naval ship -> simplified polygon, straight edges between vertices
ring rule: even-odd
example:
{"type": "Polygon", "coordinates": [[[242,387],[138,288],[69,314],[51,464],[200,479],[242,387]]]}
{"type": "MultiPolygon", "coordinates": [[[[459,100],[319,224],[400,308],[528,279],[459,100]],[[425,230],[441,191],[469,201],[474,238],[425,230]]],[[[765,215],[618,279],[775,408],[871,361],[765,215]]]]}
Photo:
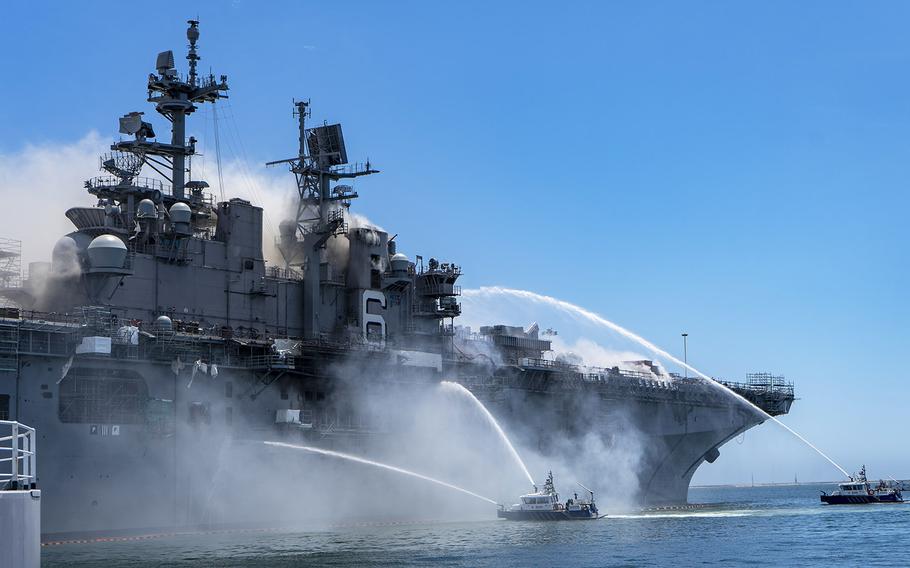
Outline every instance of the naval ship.
{"type": "MultiPolygon", "coordinates": [[[[553,352],[550,338],[535,325],[520,327],[491,323],[474,331],[459,325],[462,266],[425,255],[409,258],[387,232],[359,221],[351,211],[355,179],[378,173],[371,163],[349,163],[340,123],[309,125],[310,101],[294,101],[298,142],[295,156],[270,164],[288,168],[296,180],[296,207],[285,214],[275,244],[283,262],[265,262],[262,207],[241,198],[214,199],[210,186],[192,170],[197,140],[187,134],[187,121],[197,109],[227,97],[228,77],[199,73],[199,22],[190,20],[188,30],[187,73],[177,72],[173,51],[162,52],[147,79],[148,100],[170,131],[165,137],[142,111],[128,112],[118,119],[121,136],[100,159],[100,175],[86,181],[84,189],[97,199],[97,206],[71,208],[64,213],[75,228],[55,244],[49,261],[30,264],[27,277],[5,281],[0,312],[0,419],[18,420],[37,429],[43,533],[190,526],[212,522],[205,504],[247,494],[268,483],[262,478],[238,483],[212,497],[214,480],[224,468],[224,432],[255,432],[259,439],[283,437],[327,448],[369,448],[371,441],[394,438],[407,404],[376,408],[362,402],[383,391],[407,397],[445,381],[457,381],[482,400],[521,446],[546,455],[565,441],[597,434],[608,448],[633,435],[644,441],[630,496],[643,506],[686,504],[689,482],[699,465],[717,460],[720,446],[768,418],[703,380],[671,374],[649,360],[610,368],[589,367],[553,352]]],[[[726,385],[772,416],[787,413],[794,398],[792,382],[759,373],[726,385]]],[[[259,450],[250,446],[229,458],[231,470],[251,468],[259,450]]],[[[267,521],[269,506],[258,507],[267,521]]]]}

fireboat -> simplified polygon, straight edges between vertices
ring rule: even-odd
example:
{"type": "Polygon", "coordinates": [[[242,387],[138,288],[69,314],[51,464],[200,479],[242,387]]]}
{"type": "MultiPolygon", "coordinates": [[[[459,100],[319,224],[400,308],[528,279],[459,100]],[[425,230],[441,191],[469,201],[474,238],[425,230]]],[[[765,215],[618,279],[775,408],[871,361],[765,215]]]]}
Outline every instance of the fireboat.
{"type": "Polygon", "coordinates": [[[821,502],[832,505],[841,504],[897,503],[903,503],[902,490],[902,484],[898,482],[887,482],[881,479],[875,486],[867,480],[865,464],[859,473],[850,477],[850,481],[839,483],[839,489],[829,494],[822,491],[820,497],[821,502]]]}
{"type": "Polygon", "coordinates": [[[501,504],[497,513],[497,517],[509,520],[536,520],[547,521],[570,520],[592,520],[601,518],[606,515],[599,515],[594,499],[594,492],[586,487],[582,486],[588,495],[588,498],[579,498],[577,493],[564,503],[560,502],[558,494],[555,489],[552,471],[550,471],[541,491],[536,488],[533,493],[522,495],[519,503],[513,505],[507,509],[501,504]]]}

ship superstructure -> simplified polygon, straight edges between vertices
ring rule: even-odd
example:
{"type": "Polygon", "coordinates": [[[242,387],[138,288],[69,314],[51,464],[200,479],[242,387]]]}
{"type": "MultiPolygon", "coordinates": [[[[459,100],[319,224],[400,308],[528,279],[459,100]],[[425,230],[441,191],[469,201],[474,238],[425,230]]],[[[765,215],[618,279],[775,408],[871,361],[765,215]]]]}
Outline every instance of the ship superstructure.
{"type": "MultiPolygon", "coordinates": [[[[148,101],[170,124],[169,140],[159,141],[153,124],[136,110],[119,118],[123,136],[99,162],[104,174],[87,181],[84,188],[99,199],[96,206],[71,208],[65,213],[76,228],[55,245],[50,263],[33,263],[23,283],[8,281],[2,295],[16,306],[0,308],[0,418],[30,423],[40,435],[45,532],[193,525],[210,521],[211,479],[223,466],[223,449],[232,439],[221,434],[243,425],[245,431],[292,437],[329,447],[395,435],[397,409],[367,411],[350,401],[368,399],[373,390],[399,389],[413,393],[452,379],[468,387],[514,432],[521,444],[545,453],[561,439],[596,432],[609,444],[631,432],[647,441],[636,474],[641,501],[653,504],[685,502],[690,478],[701,463],[717,459],[720,445],[765,419],[701,380],[669,375],[648,361],[602,370],[552,356],[551,344],[534,325],[528,329],[492,324],[475,332],[458,326],[461,266],[433,258],[409,257],[397,249],[395,237],[352,216],[353,179],[377,173],[371,163],[349,164],[340,124],[308,125],[310,102],[294,102],[299,140],[297,156],[270,164],[289,167],[298,184],[297,206],[280,225],[278,247],[284,263],[270,267],[263,257],[263,209],[241,198],[214,200],[207,182],[194,177],[195,138],[187,137],[187,120],[199,106],[227,97],[227,78],[197,73],[199,26],[191,20],[187,31],[189,72],[183,77],[176,69],[172,51],[161,52],[147,81],[148,101]],[[370,377],[369,383],[350,380],[353,375],[370,377]]],[[[771,414],[787,413],[793,398],[792,383],[757,375],[747,383],[729,385],[771,414]]]]}

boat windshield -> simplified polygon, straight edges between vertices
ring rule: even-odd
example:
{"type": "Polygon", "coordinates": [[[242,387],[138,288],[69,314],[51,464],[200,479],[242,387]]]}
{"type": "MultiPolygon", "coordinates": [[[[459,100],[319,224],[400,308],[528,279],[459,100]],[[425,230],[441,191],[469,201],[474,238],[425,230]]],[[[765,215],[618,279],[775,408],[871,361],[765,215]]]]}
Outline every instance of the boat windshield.
{"type": "Polygon", "coordinates": [[[523,496],[521,501],[525,504],[547,504],[553,502],[555,498],[552,496],[523,496]]]}

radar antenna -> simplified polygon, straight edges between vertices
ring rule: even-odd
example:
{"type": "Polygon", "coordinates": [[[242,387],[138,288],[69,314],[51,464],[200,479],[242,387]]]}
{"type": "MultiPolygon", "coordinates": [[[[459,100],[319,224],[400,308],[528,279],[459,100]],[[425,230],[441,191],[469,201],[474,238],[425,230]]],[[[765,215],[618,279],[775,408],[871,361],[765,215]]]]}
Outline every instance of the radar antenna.
{"type": "Polygon", "coordinates": [[[135,177],[140,173],[142,167],[145,162],[144,156],[139,154],[120,152],[112,152],[101,156],[101,169],[117,177],[119,180],[120,185],[130,185],[135,177]]]}
{"type": "Polygon", "coordinates": [[[155,137],[151,125],[138,118],[139,113],[131,113],[121,120],[121,132],[135,135],[135,140],[121,141],[111,146],[112,150],[132,153],[143,156],[148,164],[172,184],[173,199],[180,201],[185,199],[187,157],[195,154],[195,138],[185,139],[186,117],[197,109],[196,104],[215,101],[226,96],[223,92],[228,91],[227,76],[222,74],[218,80],[212,74],[201,79],[197,74],[197,63],[201,58],[198,54],[196,44],[199,37],[199,20],[188,20],[187,38],[189,42],[188,49],[189,73],[186,80],[182,79],[175,68],[173,51],[165,51],[158,54],[156,62],[156,73],[148,75],[148,102],[156,104],[156,111],[171,122],[171,142],[167,143],[147,140],[155,137]]]}
{"type": "MultiPolygon", "coordinates": [[[[323,248],[329,238],[346,232],[347,228],[344,218],[344,211],[358,195],[351,185],[337,183],[338,181],[378,173],[368,161],[364,164],[348,164],[341,124],[328,124],[307,128],[305,120],[311,116],[310,100],[300,101],[294,100],[294,115],[298,120],[298,155],[293,158],[269,162],[265,165],[289,164],[291,172],[295,175],[298,193],[298,201],[293,221],[296,225],[295,233],[304,238],[309,235],[318,235],[312,242],[315,249],[323,248]]],[[[303,262],[293,242],[278,246],[287,265],[303,262]]]]}

